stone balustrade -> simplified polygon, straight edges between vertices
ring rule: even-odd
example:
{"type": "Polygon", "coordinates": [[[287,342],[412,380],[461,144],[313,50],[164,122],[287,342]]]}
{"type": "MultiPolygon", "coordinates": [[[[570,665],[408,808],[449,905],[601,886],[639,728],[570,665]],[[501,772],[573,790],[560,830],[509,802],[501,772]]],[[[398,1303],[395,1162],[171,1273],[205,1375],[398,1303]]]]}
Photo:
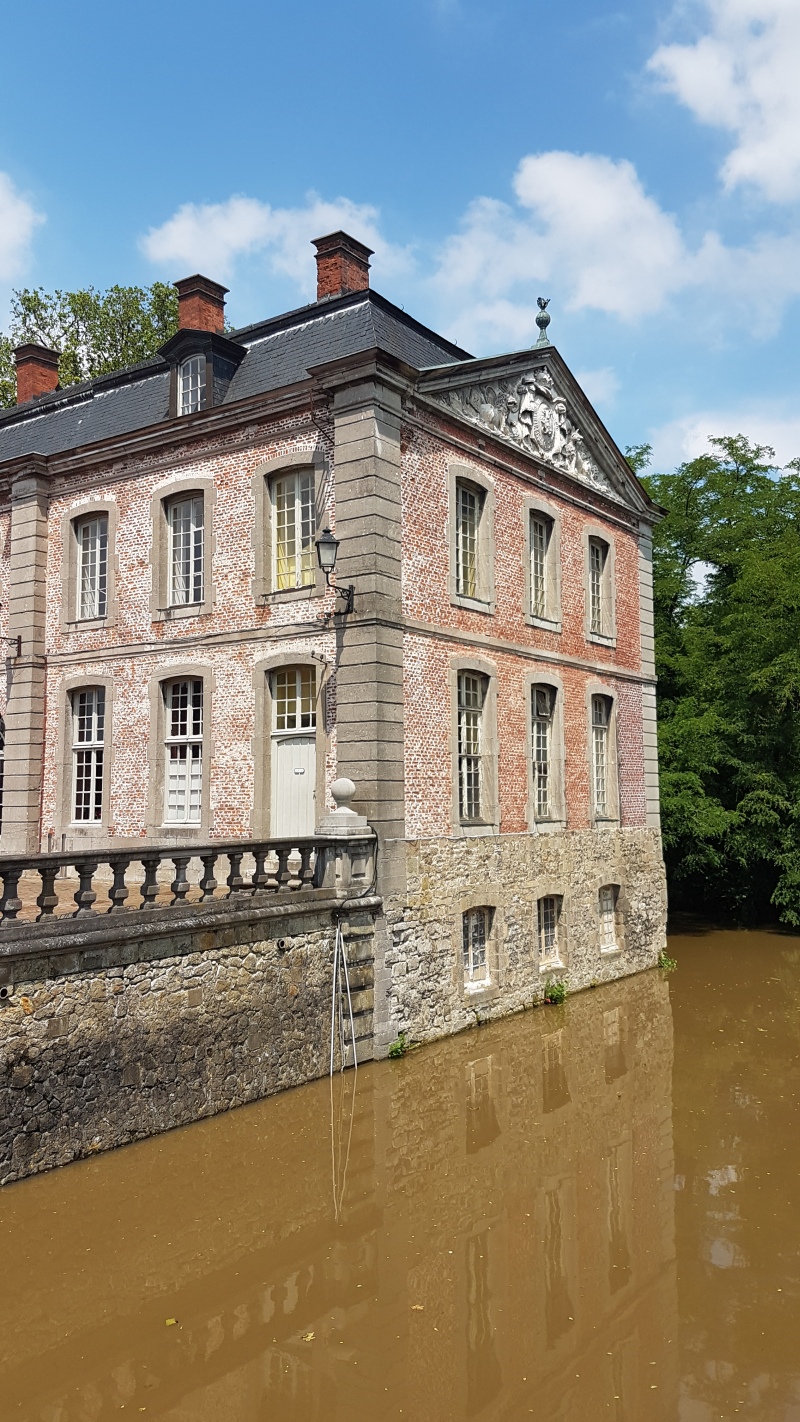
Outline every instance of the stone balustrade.
{"type": "Polygon", "coordinates": [[[82,919],[156,911],[193,904],[219,905],[223,899],[236,908],[308,896],[344,897],[370,888],[374,865],[374,834],[360,827],[344,836],[341,831],[293,839],[216,842],[199,845],[144,845],[138,848],[0,857],[0,932],[53,917],[82,919]]]}

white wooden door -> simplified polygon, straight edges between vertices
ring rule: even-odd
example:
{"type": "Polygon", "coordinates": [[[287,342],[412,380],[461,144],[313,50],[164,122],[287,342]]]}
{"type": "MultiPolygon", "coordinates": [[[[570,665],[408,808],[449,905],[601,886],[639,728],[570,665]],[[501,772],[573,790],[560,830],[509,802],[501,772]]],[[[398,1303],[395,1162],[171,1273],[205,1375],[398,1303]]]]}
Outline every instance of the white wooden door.
{"type": "Polygon", "coordinates": [[[313,835],[315,827],[316,748],[314,735],[284,735],[274,732],[272,740],[271,816],[272,834],[279,839],[313,835]]]}

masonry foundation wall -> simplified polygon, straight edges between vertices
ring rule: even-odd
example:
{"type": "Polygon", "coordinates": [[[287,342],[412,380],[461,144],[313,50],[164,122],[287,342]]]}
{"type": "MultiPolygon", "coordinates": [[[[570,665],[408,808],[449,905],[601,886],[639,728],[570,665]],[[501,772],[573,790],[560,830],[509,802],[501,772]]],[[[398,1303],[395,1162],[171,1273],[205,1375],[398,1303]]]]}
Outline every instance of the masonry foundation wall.
{"type": "MultiPolygon", "coordinates": [[[[58,966],[56,940],[49,942],[50,958],[13,956],[0,946],[0,1185],[243,1104],[325,1074],[329,1063],[334,920],[330,912],[258,919],[234,927],[154,934],[147,943],[141,937],[69,955],[58,966]]],[[[373,916],[368,910],[342,919],[350,970],[359,1060],[372,1055],[372,988],[373,916]]],[[[77,936],[66,926],[64,947],[77,936]]]]}
{"type": "Polygon", "coordinates": [[[547,980],[561,979],[571,992],[655,966],[666,939],[666,887],[659,830],[640,828],[532,835],[505,835],[416,841],[406,844],[407,893],[386,899],[386,944],[375,965],[375,1050],[380,1056],[401,1031],[415,1041],[430,1040],[541,1002],[547,980]],[[465,986],[461,933],[463,913],[478,906],[490,909],[491,925],[487,953],[489,980],[485,987],[465,986]],[[537,900],[549,894],[562,898],[558,964],[543,967],[537,931],[537,900]],[[617,951],[601,951],[598,894],[603,885],[617,885],[617,951]]]}

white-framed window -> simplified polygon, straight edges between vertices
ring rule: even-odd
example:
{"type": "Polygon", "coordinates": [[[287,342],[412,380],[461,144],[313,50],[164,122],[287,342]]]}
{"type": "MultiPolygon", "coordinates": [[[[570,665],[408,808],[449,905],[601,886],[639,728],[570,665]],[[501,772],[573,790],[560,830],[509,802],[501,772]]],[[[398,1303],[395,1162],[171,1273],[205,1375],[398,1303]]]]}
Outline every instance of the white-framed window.
{"type": "Polygon", "coordinates": [[[182,362],[178,372],[178,411],[180,415],[189,415],[206,407],[206,356],[193,356],[182,362]]]}
{"type": "Polygon", "coordinates": [[[533,774],[533,786],[535,818],[545,820],[551,818],[553,807],[552,765],[553,745],[553,723],[555,692],[552,687],[533,685],[531,691],[533,774]]]}
{"type": "Polygon", "coordinates": [[[203,742],[203,681],[192,677],[167,683],[164,689],[166,718],[165,757],[165,822],[176,824],[200,824],[202,811],[203,742]]]}
{"type": "Polygon", "coordinates": [[[458,480],[456,485],[456,591],[458,595],[475,599],[480,598],[479,529],[485,494],[479,487],[458,480]]]}
{"type": "Polygon", "coordinates": [[[465,985],[485,984],[489,977],[487,950],[490,927],[490,910],[485,908],[476,908],[466,911],[462,916],[462,953],[465,985]]]}
{"type": "Polygon", "coordinates": [[[302,666],[276,670],[273,677],[273,706],[274,730],[282,732],[314,729],[316,725],[316,676],[314,668],[302,666]]]}
{"type": "Polygon", "coordinates": [[[204,500],[201,493],[184,498],[174,499],[167,506],[169,535],[170,606],[182,606],[201,603],[204,597],[204,500]]]}
{"type": "Polygon", "coordinates": [[[100,822],[103,812],[104,774],[105,693],[104,687],[91,687],[74,691],[71,695],[73,785],[72,802],[72,819],[74,823],[100,822]]]}
{"type": "Polygon", "coordinates": [[[273,586],[277,591],[315,585],[316,549],[315,475],[312,469],[284,474],[272,482],[272,497],[274,517],[273,560],[273,586]]]}
{"type": "Polygon", "coordinates": [[[483,814],[484,785],[483,766],[483,716],[486,693],[486,677],[480,673],[461,670],[458,674],[458,743],[459,814],[462,821],[480,821],[483,814]]]}
{"type": "Polygon", "coordinates": [[[589,630],[591,634],[601,636],[608,634],[608,594],[606,586],[609,545],[599,538],[593,537],[589,539],[589,630]]]}
{"type": "Polygon", "coordinates": [[[560,962],[560,921],[562,900],[560,896],[550,895],[539,899],[537,903],[538,935],[540,960],[543,964],[560,962]]]}
{"type": "Polygon", "coordinates": [[[549,552],[553,529],[553,520],[540,512],[532,512],[530,524],[530,608],[532,616],[544,619],[551,615],[550,601],[549,552]]]}
{"type": "Polygon", "coordinates": [[[108,594],[108,514],[96,514],[76,521],[75,534],[77,545],[76,569],[77,573],[76,603],[78,620],[105,618],[107,612],[108,594]]]}
{"type": "Polygon", "coordinates": [[[602,695],[593,695],[591,699],[592,794],[594,814],[599,817],[609,817],[611,813],[610,802],[609,771],[610,767],[609,748],[609,739],[611,712],[610,698],[602,695]]]}
{"type": "Polygon", "coordinates": [[[601,951],[612,952],[617,949],[616,904],[617,894],[616,885],[606,885],[599,889],[598,899],[600,928],[600,945],[601,951]]]}

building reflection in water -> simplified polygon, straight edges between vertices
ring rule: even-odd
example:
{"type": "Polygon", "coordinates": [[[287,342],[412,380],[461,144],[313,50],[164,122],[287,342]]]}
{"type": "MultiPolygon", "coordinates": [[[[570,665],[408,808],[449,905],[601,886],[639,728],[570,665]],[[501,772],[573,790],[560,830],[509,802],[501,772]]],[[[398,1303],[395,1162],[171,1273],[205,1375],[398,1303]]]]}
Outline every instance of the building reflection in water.
{"type": "Polygon", "coordinates": [[[480,1418],[572,1422],[603,1416],[626,1422],[674,1418],[676,1313],[670,1096],[672,1041],[667,988],[650,973],[416,1052],[402,1061],[367,1067],[331,1088],[326,1081],[0,1192],[0,1225],[8,1242],[0,1310],[0,1390],[8,1416],[24,1422],[101,1422],[119,1409],[173,1422],[361,1422],[379,1416],[424,1422],[480,1418]]]}

